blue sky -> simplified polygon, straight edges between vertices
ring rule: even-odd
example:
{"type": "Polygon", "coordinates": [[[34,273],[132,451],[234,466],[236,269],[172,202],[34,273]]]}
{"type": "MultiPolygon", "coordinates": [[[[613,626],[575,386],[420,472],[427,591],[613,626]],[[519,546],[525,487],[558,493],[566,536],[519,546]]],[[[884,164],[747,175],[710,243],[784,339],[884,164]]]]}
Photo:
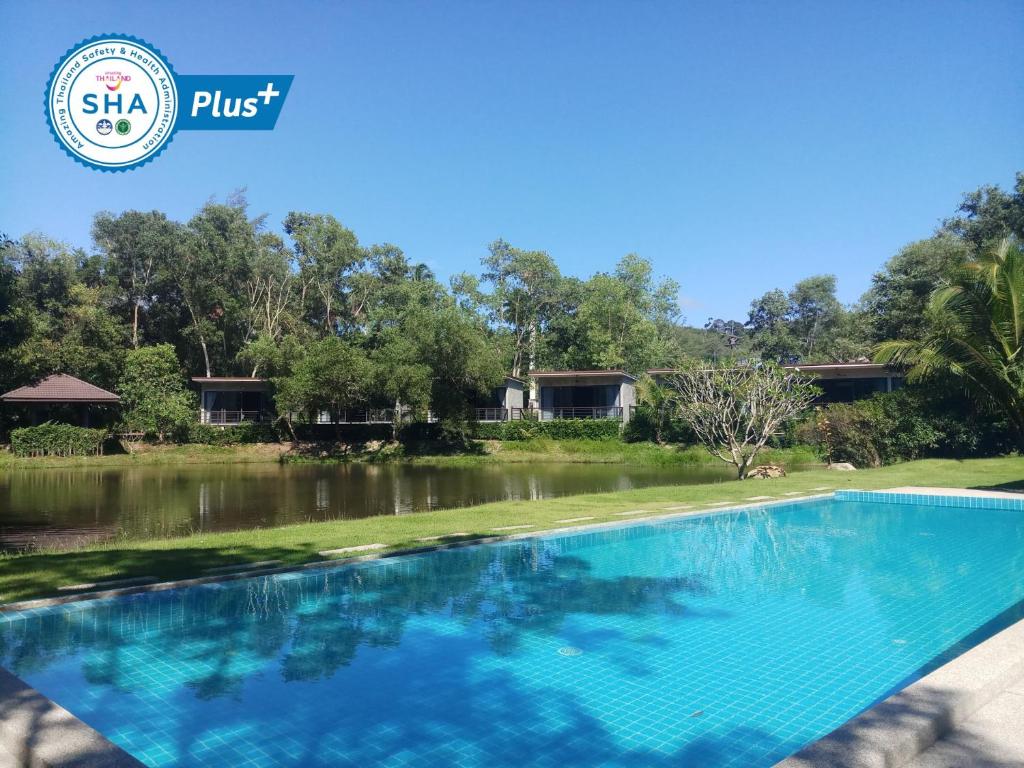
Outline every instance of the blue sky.
{"type": "Polygon", "coordinates": [[[836,273],[843,301],[856,300],[877,268],[903,244],[928,235],[966,192],[988,182],[1010,186],[1015,170],[1024,170],[1024,2],[966,2],[388,2],[31,2],[0,0],[0,230],[16,236],[35,229],[85,246],[95,210],[161,209],[185,219],[207,199],[246,186],[253,213],[266,212],[275,229],[289,209],[331,212],[353,229],[364,243],[391,241],[444,276],[477,268],[488,243],[500,236],[521,247],[548,250],[567,274],[590,274],[635,251],[679,282],[688,321],[700,325],[709,315],[743,318],[752,297],[815,273],[836,273]],[[159,47],[180,74],[292,73],[296,78],[275,132],[179,132],[161,158],[139,170],[117,174],[94,172],[72,162],[55,146],[43,120],[42,95],[48,74],[66,48],[88,36],[112,32],[132,33],[159,47]]]}

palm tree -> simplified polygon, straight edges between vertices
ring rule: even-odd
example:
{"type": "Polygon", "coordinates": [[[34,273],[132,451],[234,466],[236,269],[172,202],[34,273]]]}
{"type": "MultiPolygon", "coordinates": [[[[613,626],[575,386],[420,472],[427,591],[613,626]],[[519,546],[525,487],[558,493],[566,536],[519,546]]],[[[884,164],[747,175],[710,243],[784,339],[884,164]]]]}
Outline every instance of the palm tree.
{"type": "Polygon", "coordinates": [[[1001,410],[1015,429],[1020,447],[1024,448],[1024,251],[1015,239],[1004,239],[997,246],[966,263],[948,282],[933,292],[926,313],[928,332],[918,341],[885,341],[875,349],[875,361],[907,368],[909,381],[920,380],[942,371],[963,380],[969,389],[1001,410]]]}

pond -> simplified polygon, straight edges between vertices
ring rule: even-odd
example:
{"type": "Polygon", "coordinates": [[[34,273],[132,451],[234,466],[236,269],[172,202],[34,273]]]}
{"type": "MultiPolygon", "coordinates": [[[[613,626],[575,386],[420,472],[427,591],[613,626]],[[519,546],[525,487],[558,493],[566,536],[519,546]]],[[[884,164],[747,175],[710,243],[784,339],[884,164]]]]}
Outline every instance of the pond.
{"type": "Polygon", "coordinates": [[[504,500],[542,499],[573,494],[627,490],[658,485],[706,483],[731,479],[734,475],[725,465],[656,467],[614,464],[512,464],[451,467],[403,464],[296,465],[261,463],[107,468],[37,469],[0,473],[0,549],[13,550],[44,545],[67,545],[119,536],[134,538],[285,525],[300,522],[403,514],[504,500]]]}

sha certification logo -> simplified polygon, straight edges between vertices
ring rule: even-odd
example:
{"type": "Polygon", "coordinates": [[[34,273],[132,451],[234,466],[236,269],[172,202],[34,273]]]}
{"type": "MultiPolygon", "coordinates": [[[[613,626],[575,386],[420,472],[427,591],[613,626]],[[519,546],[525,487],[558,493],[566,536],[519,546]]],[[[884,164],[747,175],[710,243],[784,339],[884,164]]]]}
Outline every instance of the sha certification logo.
{"type": "Polygon", "coordinates": [[[156,48],[139,39],[122,35],[106,35],[84,41],[67,52],[57,64],[47,85],[46,114],[51,131],[58,143],[72,158],[90,167],[105,170],[125,170],[139,166],[155,158],[173,137],[178,112],[178,92],[172,67],[156,48]]]}

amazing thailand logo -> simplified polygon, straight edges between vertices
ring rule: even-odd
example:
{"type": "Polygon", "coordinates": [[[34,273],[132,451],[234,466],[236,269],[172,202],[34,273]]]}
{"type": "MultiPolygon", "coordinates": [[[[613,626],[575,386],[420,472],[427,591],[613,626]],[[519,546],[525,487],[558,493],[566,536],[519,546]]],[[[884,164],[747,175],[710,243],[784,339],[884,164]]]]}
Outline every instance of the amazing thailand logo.
{"type": "Polygon", "coordinates": [[[47,82],[45,115],[51,132],[59,147],[76,161],[89,168],[106,171],[122,171],[140,167],[162,153],[178,130],[273,130],[292,82],[293,75],[178,75],[160,50],[143,40],[128,35],[102,35],[79,42],[61,57],[47,82]]]}

